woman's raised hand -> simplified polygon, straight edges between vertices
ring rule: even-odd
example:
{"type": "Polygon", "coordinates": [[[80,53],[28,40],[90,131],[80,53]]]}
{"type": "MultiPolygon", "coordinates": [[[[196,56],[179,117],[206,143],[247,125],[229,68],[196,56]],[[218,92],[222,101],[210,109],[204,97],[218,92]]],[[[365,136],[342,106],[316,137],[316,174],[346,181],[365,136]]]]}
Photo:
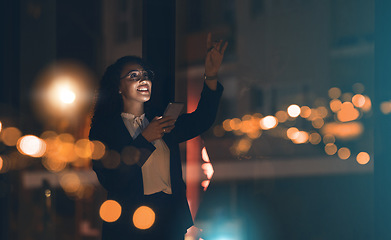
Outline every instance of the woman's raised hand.
{"type": "Polygon", "coordinates": [[[209,77],[212,77],[217,75],[223,59],[224,53],[228,45],[228,42],[225,42],[223,46],[223,40],[212,42],[212,38],[211,33],[208,33],[207,40],[207,53],[205,63],[205,75],[209,77]]]}
{"type": "Polygon", "coordinates": [[[163,117],[155,117],[149,124],[141,133],[145,139],[149,142],[156,141],[154,140],[160,139],[163,137],[165,133],[169,133],[175,126],[175,120],[169,117],[170,116],[167,116],[163,117]]]}

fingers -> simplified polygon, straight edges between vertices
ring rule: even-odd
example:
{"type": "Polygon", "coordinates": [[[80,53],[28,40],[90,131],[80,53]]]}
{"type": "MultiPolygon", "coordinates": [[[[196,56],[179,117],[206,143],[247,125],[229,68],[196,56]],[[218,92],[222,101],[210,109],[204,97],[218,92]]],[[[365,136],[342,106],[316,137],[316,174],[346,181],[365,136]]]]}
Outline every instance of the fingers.
{"type": "Polygon", "coordinates": [[[228,44],[227,40],[222,48],[221,53],[222,54],[224,55],[226,49],[227,49],[228,44]]]}

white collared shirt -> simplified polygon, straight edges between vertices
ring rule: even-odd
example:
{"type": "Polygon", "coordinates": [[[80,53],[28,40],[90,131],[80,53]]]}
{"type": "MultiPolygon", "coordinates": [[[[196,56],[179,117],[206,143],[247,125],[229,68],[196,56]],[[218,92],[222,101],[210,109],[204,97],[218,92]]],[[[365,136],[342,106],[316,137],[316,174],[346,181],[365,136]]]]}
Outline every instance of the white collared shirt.
{"type": "MultiPolygon", "coordinates": [[[[161,138],[151,143],[156,147],[155,151],[154,151],[147,160],[142,167],[142,171],[144,190],[144,195],[148,195],[162,191],[168,194],[172,194],[170,174],[170,151],[166,144],[161,138]]],[[[145,118],[145,114],[137,117],[130,113],[122,113],[121,116],[123,119],[125,125],[133,139],[134,139],[141,133],[144,128],[148,126],[149,122],[147,118],[145,118]]]]}

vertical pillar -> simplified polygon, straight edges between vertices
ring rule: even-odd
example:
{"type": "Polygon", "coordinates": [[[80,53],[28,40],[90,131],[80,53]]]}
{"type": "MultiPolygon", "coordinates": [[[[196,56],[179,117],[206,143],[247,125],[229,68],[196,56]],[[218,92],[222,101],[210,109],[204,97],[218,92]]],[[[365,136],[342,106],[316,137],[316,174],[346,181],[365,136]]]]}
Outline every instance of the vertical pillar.
{"type": "Polygon", "coordinates": [[[391,239],[391,190],[390,186],[391,180],[391,115],[385,115],[381,113],[379,109],[381,102],[391,100],[391,94],[391,17],[390,13],[391,7],[391,1],[387,0],[375,0],[375,91],[374,106],[375,136],[374,159],[375,163],[374,168],[375,188],[375,225],[374,227],[375,239],[391,239]]]}

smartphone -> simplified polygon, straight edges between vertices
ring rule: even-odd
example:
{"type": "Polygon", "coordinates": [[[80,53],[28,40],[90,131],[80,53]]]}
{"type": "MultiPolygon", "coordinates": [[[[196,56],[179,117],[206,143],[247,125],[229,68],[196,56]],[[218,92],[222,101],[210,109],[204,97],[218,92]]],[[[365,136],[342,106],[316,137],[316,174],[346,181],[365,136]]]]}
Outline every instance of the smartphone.
{"type": "Polygon", "coordinates": [[[174,103],[169,103],[163,115],[164,116],[170,116],[172,119],[177,120],[184,106],[184,103],[178,102],[172,102],[174,103]]]}

